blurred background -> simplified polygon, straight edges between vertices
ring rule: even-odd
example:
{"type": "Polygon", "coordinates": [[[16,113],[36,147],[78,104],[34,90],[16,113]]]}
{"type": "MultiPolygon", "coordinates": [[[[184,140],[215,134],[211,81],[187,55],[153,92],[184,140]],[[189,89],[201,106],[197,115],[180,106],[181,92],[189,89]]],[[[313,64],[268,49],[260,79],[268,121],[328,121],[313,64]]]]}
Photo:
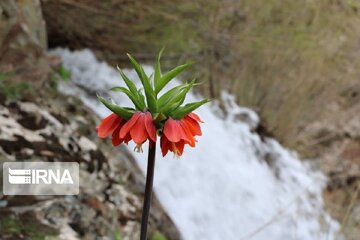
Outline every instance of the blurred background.
{"type": "MultiPolygon", "coordinates": [[[[295,1],[226,0],[170,1],[159,0],[141,1],[113,0],[102,1],[88,0],[1,0],[0,7],[0,161],[32,160],[51,161],[76,161],[82,164],[82,185],[80,197],[37,197],[0,196],[0,239],[137,239],[141,209],[144,179],[143,166],[129,148],[112,149],[108,141],[97,140],[95,128],[102,116],[102,110],[94,109],[89,96],[105,90],[111,82],[105,82],[113,75],[110,69],[118,65],[125,69],[129,67],[126,53],[131,53],[138,61],[151,67],[159,50],[165,46],[162,62],[163,71],[192,60],[197,63],[181,77],[186,80],[196,77],[201,84],[195,93],[214,98],[212,106],[202,111],[205,116],[216,109],[218,119],[209,117],[209,126],[225,124],[229,116],[233,116],[231,124],[218,134],[225,134],[227,130],[247,125],[248,130],[233,131],[256,143],[256,148],[239,142],[238,152],[224,153],[224,159],[235,159],[250,148],[255,160],[263,164],[253,176],[261,178],[264,168],[276,178],[285,170],[276,164],[282,152],[296,151],[298,155],[285,158],[300,164],[312,170],[295,170],[310,176],[315,170],[326,178],[316,194],[318,207],[327,217],[322,221],[318,215],[307,219],[319,221],[303,234],[300,223],[296,228],[296,215],[292,219],[296,234],[272,233],[273,217],[259,206],[253,206],[258,210],[249,212],[245,220],[255,224],[242,229],[241,219],[229,219],[222,215],[227,223],[218,230],[210,230],[211,222],[217,215],[207,215],[207,209],[195,216],[174,212],[167,193],[162,190],[160,179],[156,192],[150,225],[151,240],[177,239],[266,239],[260,232],[269,232],[267,239],[318,239],[360,239],[360,198],[359,194],[360,164],[360,2],[353,0],[317,0],[295,1]],[[278,151],[266,139],[276,139],[283,147],[278,151]],[[193,217],[198,228],[193,230],[184,223],[193,217]],[[243,108],[234,114],[237,105],[251,109],[250,113],[243,108]],[[252,214],[265,217],[251,220],[252,214]],[[260,117],[254,119],[252,110],[260,117]],[[231,97],[231,105],[224,92],[231,97]],[[255,151],[266,152],[256,155],[255,151]]],[[[223,194],[225,202],[242,189],[243,180],[237,185],[229,184],[231,195],[223,194]]],[[[280,177],[278,188],[295,188],[299,185],[287,185],[289,180],[280,177]]],[[[180,212],[193,212],[192,205],[184,205],[180,212]]],[[[281,209],[286,208],[286,203],[273,211],[280,217],[281,209]]],[[[233,197],[240,206],[246,196],[233,197]]],[[[217,136],[208,134],[204,139],[214,140],[217,136]]],[[[246,169],[246,162],[235,166],[246,169]]],[[[291,190],[284,190],[288,197],[292,195],[291,190]]],[[[228,173],[222,170],[220,177],[228,173]]],[[[218,150],[226,152],[226,147],[218,150]]],[[[185,164],[192,164],[193,159],[185,164]]]]}

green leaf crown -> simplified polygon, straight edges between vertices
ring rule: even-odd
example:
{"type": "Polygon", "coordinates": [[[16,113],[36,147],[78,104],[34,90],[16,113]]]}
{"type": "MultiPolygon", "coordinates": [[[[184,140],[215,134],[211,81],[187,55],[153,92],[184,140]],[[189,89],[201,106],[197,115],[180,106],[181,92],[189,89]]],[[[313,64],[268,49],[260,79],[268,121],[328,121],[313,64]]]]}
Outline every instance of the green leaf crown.
{"type": "Polygon", "coordinates": [[[160,61],[163,50],[163,48],[157,56],[154,73],[149,77],[145,72],[142,66],[129,54],[127,54],[131,64],[135,70],[140,80],[143,87],[143,91],[137,88],[133,81],[129,79],[119,67],[117,68],[121,76],[127,87],[128,88],[120,86],[111,88],[110,90],[120,92],[126,95],[131,100],[135,107],[121,107],[112,101],[108,101],[98,95],[98,99],[110,110],[125,120],[129,120],[135,111],[148,111],[152,113],[155,122],[160,122],[168,118],[180,119],[209,101],[209,99],[204,99],[198,102],[194,102],[183,105],[187,94],[191,88],[197,85],[195,80],[177,86],[167,91],[160,96],[158,96],[161,91],[168,83],[185,70],[192,66],[192,62],[178,66],[167,72],[162,75],[160,61]]]}

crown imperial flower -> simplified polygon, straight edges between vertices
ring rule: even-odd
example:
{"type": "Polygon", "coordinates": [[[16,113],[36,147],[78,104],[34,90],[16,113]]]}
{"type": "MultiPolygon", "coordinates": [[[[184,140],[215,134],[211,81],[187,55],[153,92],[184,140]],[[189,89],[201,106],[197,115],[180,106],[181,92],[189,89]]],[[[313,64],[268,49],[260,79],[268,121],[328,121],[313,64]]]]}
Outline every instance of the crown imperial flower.
{"type": "Polygon", "coordinates": [[[169,151],[173,152],[177,156],[182,156],[185,144],[187,144],[192,147],[195,147],[196,140],[194,136],[198,136],[202,135],[201,129],[199,123],[203,121],[194,113],[190,113],[183,118],[179,120],[175,120],[170,118],[165,122],[160,144],[163,156],[165,156],[169,151]]]}
{"type": "Polygon", "coordinates": [[[196,85],[195,80],[175,87],[167,91],[159,97],[158,95],[170,81],[183,71],[191,66],[191,63],[181,65],[164,74],[161,74],[160,61],[162,51],[160,51],[156,63],[153,78],[148,76],[145,72],[143,68],[132,56],[128,54],[129,60],[137,73],[143,87],[143,91],[137,88],[133,81],[128,78],[118,66],[118,70],[127,87],[127,88],[120,86],[111,88],[110,90],[120,92],[127,95],[134,105],[133,107],[123,107],[118,105],[112,101],[108,101],[98,95],[99,100],[109,109],[114,113],[103,119],[97,129],[99,137],[105,138],[112,133],[112,143],[115,147],[122,143],[127,143],[132,140],[136,143],[135,150],[142,151],[141,147],[148,139],[150,143],[155,143],[157,139],[157,133],[159,133],[161,140],[160,146],[164,157],[169,150],[177,156],[182,156],[185,144],[195,148],[196,141],[195,136],[201,136],[200,120],[199,116],[192,112],[199,107],[209,101],[208,99],[183,105],[187,94],[192,87],[196,85]]]}
{"type": "Polygon", "coordinates": [[[136,147],[137,151],[142,151],[141,145],[148,139],[154,141],[152,142],[156,142],[156,130],[155,126],[153,122],[152,116],[150,112],[135,112],[131,118],[124,124],[120,131],[119,136],[120,139],[132,139],[137,145],[136,147]]]}
{"type": "Polygon", "coordinates": [[[123,107],[118,105],[112,101],[108,101],[98,95],[98,99],[113,113],[103,119],[97,128],[99,138],[105,138],[111,134],[113,146],[117,146],[124,142],[127,143],[132,140],[136,143],[135,151],[142,152],[142,146],[148,139],[149,147],[148,164],[146,182],[144,203],[143,208],[140,239],[147,240],[147,225],[149,214],[153,180],[155,161],[157,134],[161,137],[160,146],[164,157],[169,151],[173,152],[176,156],[182,156],[186,144],[194,148],[197,141],[194,136],[201,136],[202,132],[200,127],[201,119],[193,111],[209,101],[208,99],[204,99],[198,102],[194,102],[183,105],[187,94],[195,84],[195,80],[172,88],[164,93],[160,96],[158,96],[167,84],[179,74],[192,65],[191,63],[178,66],[164,74],[161,73],[160,60],[163,49],[157,57],[154,74],[149,77],[145,72],[143,68],[132,56],[128,54],[129,59],[137,74],[144,89],[137,89],[136,85],[127,77],[118,66],[118,70],[127,87],[127,88],[120,86],[111,88],[110,90],[120,92],[126,95],[133,103],[134,107],[123,107]]]}
{"type": "Polygon", "coordinates": [[[130,139],[126,139],[122,138],[119,137],[119,133],[126,121],[114,113],[110,114],[110,115],[103,119],[99,126],[97,126],[97,130],[99,138],[105,138],[109,135],[112,134],[112,142],[113,146],[117,146],[121,144],[125,140],[126,144],[130,139]]]}

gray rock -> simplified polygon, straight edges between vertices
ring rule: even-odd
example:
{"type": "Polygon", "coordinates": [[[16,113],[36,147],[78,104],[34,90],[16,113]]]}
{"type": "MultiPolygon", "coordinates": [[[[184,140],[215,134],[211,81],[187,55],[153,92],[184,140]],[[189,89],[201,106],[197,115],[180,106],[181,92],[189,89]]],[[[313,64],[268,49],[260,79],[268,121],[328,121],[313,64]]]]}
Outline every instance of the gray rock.
{"type": "MultiPolygon", "coordinates": [[[[99,122],[90,111],[85,108],[75,99],[59,96],[53,100],[49,100],[45,103],[25,102],[18,102],[7,105],[0,105],[0,153],[3,159],[10,161],[24,160],[29,161],[75,161],[80,163],[80,194],[76,196],[59,197],[21,196],[0,196],[0,212],[8,212],[11,217],[18,216],[18,221],[23,221],[21,214],[30,214],[46,229],[52,229],[52,235],[55,231],[59,239],[115,239],[115,234],[121,232],[122,239],[137,239],[139,234],[142,203],[143,176],[128,152],[123,148],[118,149],[110,146],[109,140],[104,141],[96,137],[95,122],[99,122]]],[[[172,222],[162,209],[155,197],[150,220],[150,235],[158,231],[162,232],[170,239],[179,239],[179,234],[172,222]]],[[[9,235],[9,237],[21,238],[18,232],[9,235]]],[[[0,221],[8,221],[7,216],[6,220],[0,213],[0,221]]],[[[19,223],[19,228],[23,227],[19,223]]]]}
{"type": "Polygon", "coordinates": [[[15,82],[30,81],[36,86],[42,85],[50,72],[50,68],[46,56],[46,32],[45,23],[43,19],[39,0],[24,0],[20,1],[10,0],[2,0],[0,3],[0,72],[7,73],[7,81],[15,82]]]}

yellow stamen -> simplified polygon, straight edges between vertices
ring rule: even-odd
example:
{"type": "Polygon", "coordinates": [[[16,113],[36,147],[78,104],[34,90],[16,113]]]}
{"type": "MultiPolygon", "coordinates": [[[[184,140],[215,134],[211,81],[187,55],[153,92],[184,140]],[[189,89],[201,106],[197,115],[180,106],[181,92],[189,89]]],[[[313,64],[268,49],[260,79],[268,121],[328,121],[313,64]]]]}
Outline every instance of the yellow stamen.
{"type": "Polygon", "coordinates": [[[172,149],[175,157],[178,158],[180,157],[180,152],[177,148],[175,144],[176,143],[172,143],[172,149]]]}
{"type": "Polygon", "coordinates": [[[141,152],[142,153],[143,152],[142,145],[143,144],[137,144],[134,149],[134,151],[139,152],[137,153],[141,152]]]}

